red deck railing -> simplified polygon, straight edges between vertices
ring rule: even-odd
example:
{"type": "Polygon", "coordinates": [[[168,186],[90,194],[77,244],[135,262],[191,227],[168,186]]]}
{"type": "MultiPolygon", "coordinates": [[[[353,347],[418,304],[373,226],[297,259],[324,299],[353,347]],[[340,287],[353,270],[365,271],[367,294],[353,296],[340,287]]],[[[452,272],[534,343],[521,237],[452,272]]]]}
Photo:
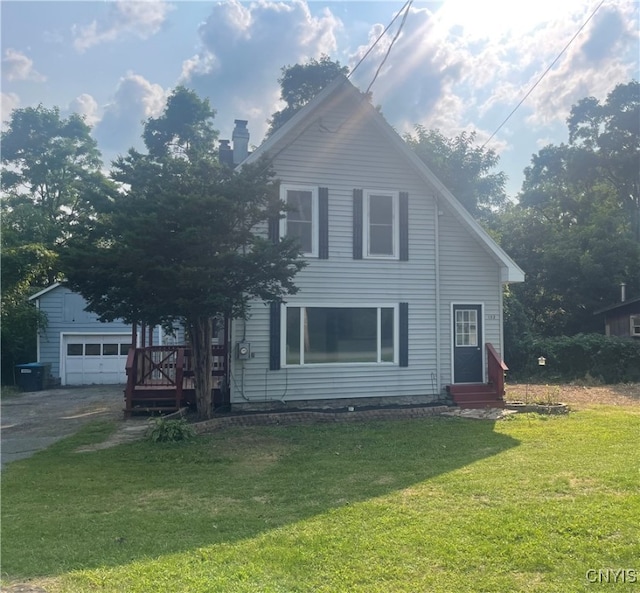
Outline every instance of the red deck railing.
{"type": "Polygon", "coordinates": [[[488,382],[494,386],[498,396],[503,399],[505,392],[505,372],[508,371],[508,367],[504,362],[491,343],[486,343],[488,371],[488,382]]]}
{"type": "MultiPolygon", "coordinates": [[[[189,346],[181,345],[172,346],[150,346],[138,348],[130,348],[126,364],[127,383],[125,391],[126,412],[132,411],[136,400],[154,399],[154,394],[159,391],[168,392],[175,391],[175,409],[179,408],[185,397],[185,390],[194,390],[194,380],[193,357],[189,346]]],[[[226,373],[226,346],[212,346],[213,362],[212,376],[216,378],[214,382],[214,388],[219,388],[222,379],[226,373]]]]}

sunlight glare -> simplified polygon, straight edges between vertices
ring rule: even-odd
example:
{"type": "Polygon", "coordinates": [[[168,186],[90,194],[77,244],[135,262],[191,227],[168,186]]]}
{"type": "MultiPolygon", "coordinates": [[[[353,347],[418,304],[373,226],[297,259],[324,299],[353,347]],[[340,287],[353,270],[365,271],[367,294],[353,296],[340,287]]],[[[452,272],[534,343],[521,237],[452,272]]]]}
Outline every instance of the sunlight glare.
{"type": "Polygon", "coordinates": [[[542,23],[561,18],[579,5],[585,5],[584,0],[565,0],[560,3],[556,0],[543,0],[518,2],[511,0],[490,0],[485,2],[474,0],[446,0],[437,13],[437,17],[443,27],[449,30],[456,26],[462,27],[465,37],[472,39],[489,39],[495,41],[505,37],[511,37],[522,34],[535,28],[542,23]]]}

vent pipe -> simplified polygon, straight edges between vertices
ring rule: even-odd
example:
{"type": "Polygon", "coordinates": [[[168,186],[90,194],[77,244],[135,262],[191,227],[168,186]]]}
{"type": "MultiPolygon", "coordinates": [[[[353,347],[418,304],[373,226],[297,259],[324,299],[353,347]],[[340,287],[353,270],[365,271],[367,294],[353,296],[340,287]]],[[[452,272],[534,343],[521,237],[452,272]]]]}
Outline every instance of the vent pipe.
{"type": "Polygon", "coordinates": [[[626,282],[625,284],[624,282],[620,284],[621,292],[621,302],[625,302],[626,300],[626,282]]]}

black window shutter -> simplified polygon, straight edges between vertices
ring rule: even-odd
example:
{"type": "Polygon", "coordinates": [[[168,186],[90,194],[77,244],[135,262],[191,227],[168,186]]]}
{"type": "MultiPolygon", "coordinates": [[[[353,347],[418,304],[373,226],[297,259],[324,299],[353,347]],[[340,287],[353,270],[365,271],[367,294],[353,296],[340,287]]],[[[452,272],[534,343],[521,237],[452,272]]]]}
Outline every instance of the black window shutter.
{"type": "Polygon", "coordinates": [[[408,303],[402,301],[399,305],[399,367],[408,367],[408,331],[409,327],[408,320],[408,303]]]}
{"type": "Polygon", "coordinates": [[[363,259],[363,189],[353,189],[353,259],[363,259]]]}
{"type": "Polygon", "coordinates": [[[329,243],[328,220],[328,188],[324,187],[319,187],[318,204],[319,215],[318,226],[319,231],[318,244],[318,255],[319,259],[329,259],[329,243]]]}
{"type": "Polygon", "coordinates": [[[402,261],[409,261],[409,245],[408,228],[409,224],[408,207],[408,192],[400,192],[399,197],[399,259],[402,261]]]}
{"type": "Polygon", "coordinates": [[[280,239],[279,235],[280,229],[280,219],[278,215],[273,216],[269,217],[268,222],[268,239],[274,243],[278,243],[280,239]]]}
{"type": "Polygon", "coordinates": [[[281,346],[280,342],[281,334],[281,307],[280,303],[274,302],[270,304],[270,370],[279,370],[281,367],[280,350],[281,346]]]}

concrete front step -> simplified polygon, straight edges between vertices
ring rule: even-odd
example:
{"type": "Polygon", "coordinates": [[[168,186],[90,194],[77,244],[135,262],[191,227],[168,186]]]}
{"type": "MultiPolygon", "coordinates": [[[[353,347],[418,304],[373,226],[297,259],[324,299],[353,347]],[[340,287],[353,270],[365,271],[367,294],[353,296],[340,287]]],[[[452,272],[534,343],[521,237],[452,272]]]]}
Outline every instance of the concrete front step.
{"type": "Polygon", "coordinates": [[[474,383],[470,384],[457,384],[449,385],[447,389],[452,396],[467,394],[483,393],[488,394],[494,394],[496,391],[494,385],[485,383],[474,383]]]}
{"type": "Polygon", "coordinates": [[[459,408],[468,409],[495,408],[504,408],[506,403],[502,400],[475,400],[477,401],[472,401],[456,403],[459,408]]]}
{"type": "Polygon", "coordinates": [[[473,392],[471,393],[457,394],[453,394],[452,397],[455,403],[469,402],[491,400],[501,400],[496,392],[473,392]]]}

